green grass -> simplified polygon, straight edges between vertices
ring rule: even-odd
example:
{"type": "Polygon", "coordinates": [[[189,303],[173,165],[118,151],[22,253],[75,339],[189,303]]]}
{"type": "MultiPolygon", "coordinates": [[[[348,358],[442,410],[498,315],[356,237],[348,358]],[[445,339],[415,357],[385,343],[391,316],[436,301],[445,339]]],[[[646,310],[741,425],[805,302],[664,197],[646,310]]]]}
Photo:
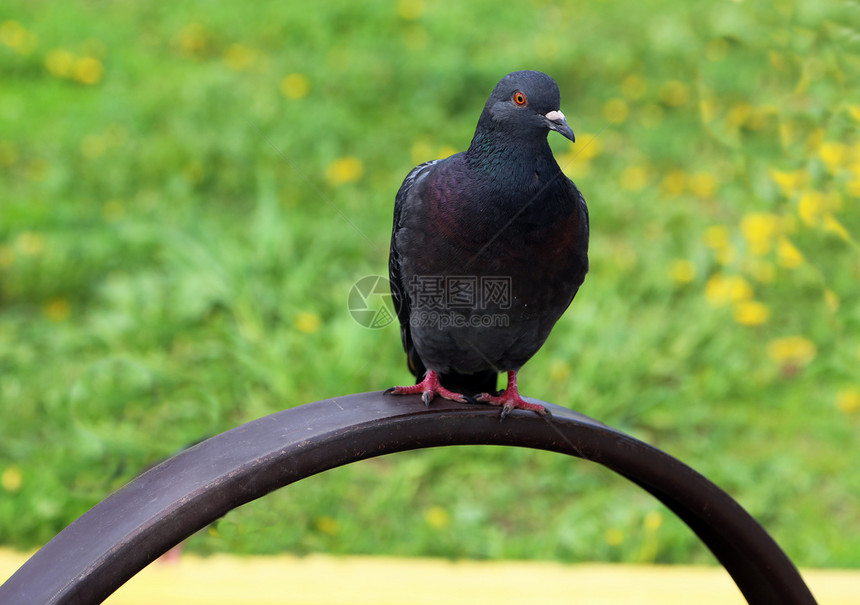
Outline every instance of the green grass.
{"type": "MultiPolygon", "coordinates": [[[[637,435],[687,462],[736,496],[800,565],[860,567],[860,473],[858,469],[860,330],[860,135],[858,9],[840,2],[622,2],[512,5],[493,2],[327,3],[311,10],[289,3],[35,3],[13,0],[0,15],[0,541],[23,549],[39,545],[143,468],[198,439],[281,409],[339,394],[381,389],[408,379],[396,327],[368,330],[351,319],[346,304],[349,287],[364,275],[385,274],[394,193],[413,164],[467,146],[485,98],[499,77],[514,69],[537,68],[556,77],[578,145],[551,136],[556,155],[589,200],[592,223],[591,273],[572,307],[520,377],[526,394],[569,406],[637,435]]],[[[190,541],[196,551],[376,553],[437,556],[661,562],[714,561],[688,529],[644,492],[599,467],[538,451],[469,447],[422,451],[363,462],[311,478],[235,511],[190,541]]]]}

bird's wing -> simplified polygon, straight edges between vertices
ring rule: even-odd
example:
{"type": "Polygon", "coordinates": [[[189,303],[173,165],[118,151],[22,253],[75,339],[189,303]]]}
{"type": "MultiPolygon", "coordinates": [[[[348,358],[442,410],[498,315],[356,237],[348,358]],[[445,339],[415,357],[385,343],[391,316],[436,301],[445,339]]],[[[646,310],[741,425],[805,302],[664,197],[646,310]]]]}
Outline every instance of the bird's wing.
{"type": "Polygon", "coordinates": [[[587,254],[590,234],[589,213],[586,202],[583,196],[572,180],[568,179],[567,180],[570,191],[570,195],[574,198],[579,216],[579,237],[581,256],[580,260],[581,262],[576,280],[578,282],[565,308],[571,304],[589,269],[589,263],[587,254]]]}
{"type": "Polygon", "coordinates": [[[413,374],[418,378],[422,377],[426,369],[414,349],[410,331],[410,307],[407,292],[407,284],[403,282],[401,271],[401,256],[396,244],[396,236],[401,226],[401,220],[405,209],[418,202],[416,190],[416,184],[428,175],[431,167],[442,160],[434,160],[417,165],[406,177],[396,195],[389,261],[389,278],[391,286],[392,300],[401,328],[401,338],[404,350],[407,355],[408,365],[413,374]]]}

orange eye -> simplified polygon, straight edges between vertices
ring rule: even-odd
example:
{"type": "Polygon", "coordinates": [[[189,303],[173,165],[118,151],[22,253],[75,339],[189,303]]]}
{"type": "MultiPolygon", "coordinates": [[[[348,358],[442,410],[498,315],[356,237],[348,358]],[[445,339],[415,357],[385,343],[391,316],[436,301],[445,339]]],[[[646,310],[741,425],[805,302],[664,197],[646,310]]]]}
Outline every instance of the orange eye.
{"type": "Polygon", "coordinates": [[[525,94],[520,91],[516,91],[512,96],[512,99],[517,106],[523,106],[527,104],[527,98],[525,94]]]}

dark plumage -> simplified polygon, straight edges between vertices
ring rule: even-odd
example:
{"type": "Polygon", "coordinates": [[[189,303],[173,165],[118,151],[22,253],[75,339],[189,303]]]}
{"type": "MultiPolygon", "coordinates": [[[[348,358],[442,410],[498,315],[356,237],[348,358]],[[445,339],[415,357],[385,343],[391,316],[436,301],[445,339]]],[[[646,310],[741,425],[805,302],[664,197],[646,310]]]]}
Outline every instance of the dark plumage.
{"type": "Polygon", "coordinates": [[[426,404],[436,395],[463,402],[473,399],[502,406],[502,418],[516,407],[547,414],[545,407],[525,402],[517,392],[516,372],[538,351],[582,284],[588,269],[588,212],[584,199],[572,181],[560,171],[546,139],[551,129],[574,141],[574,136],[559,108],[560,96],[555,80],[535,70],[510,73],[496,85],[481,114],[470,147],[465,152],[417,166],[408,174],[396,196],[389,268],[393,296],[409,366],[419,382],[413,386],[391,388],[387,392],[397,394],[421,393],[426,404]],[[500,394],[494,393],[497,372],[508,372],[508,387],[500,394]]]}

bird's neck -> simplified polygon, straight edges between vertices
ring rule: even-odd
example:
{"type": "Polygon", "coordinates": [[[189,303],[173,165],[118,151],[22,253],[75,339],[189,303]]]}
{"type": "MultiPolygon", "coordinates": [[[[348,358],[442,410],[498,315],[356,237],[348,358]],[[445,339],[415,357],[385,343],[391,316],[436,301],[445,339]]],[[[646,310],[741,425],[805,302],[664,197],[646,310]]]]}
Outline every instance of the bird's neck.
{"type": "Polygon", "coordinates": [[[464,157],[466,164],[478,174],[484,174],[497,183],[508,182],[533,183],[536,173],[540,181],[555,175],[559,170],[545,136],[528,139],[509,137],[495,131],[485,131],[476,133],[464,157]]]}

